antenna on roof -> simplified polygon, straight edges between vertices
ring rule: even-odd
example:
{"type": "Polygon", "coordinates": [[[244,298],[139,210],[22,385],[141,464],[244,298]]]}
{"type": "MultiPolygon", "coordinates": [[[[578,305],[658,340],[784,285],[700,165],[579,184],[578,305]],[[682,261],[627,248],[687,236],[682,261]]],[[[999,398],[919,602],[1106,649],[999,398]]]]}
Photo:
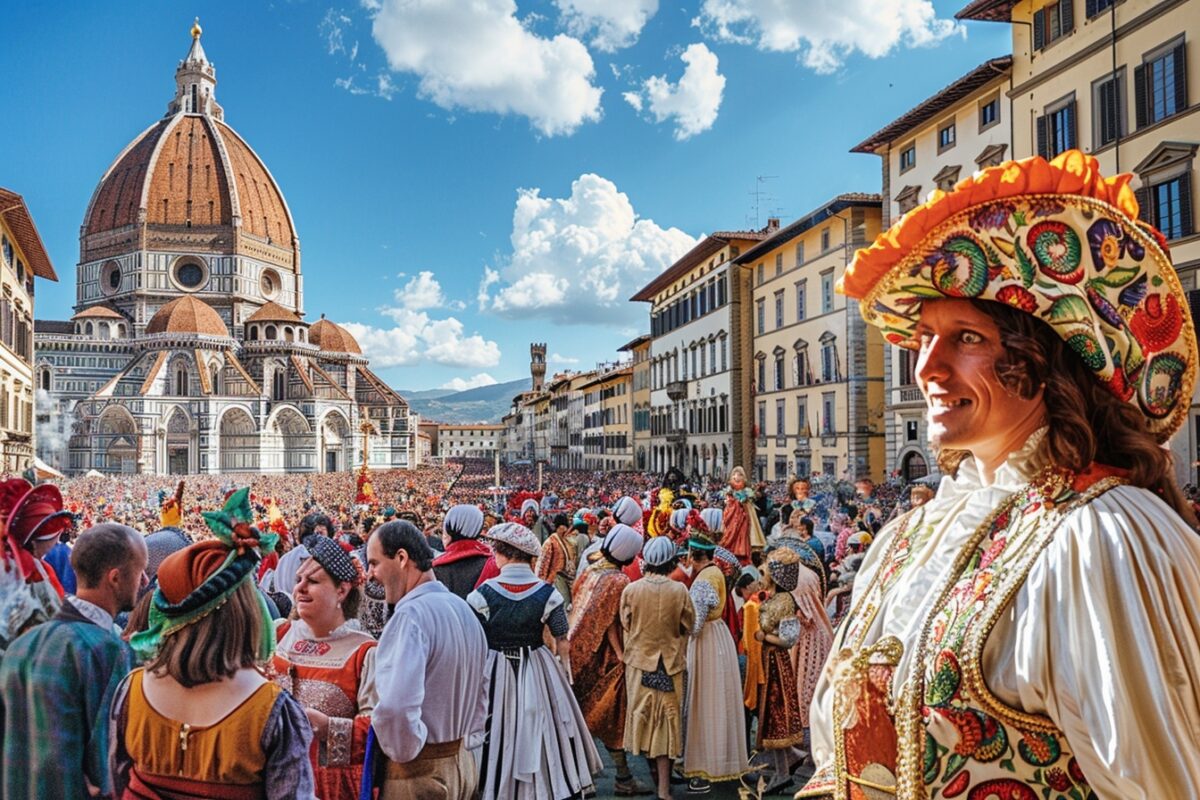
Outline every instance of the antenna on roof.
{"type": "Polygon", "coordinates": [[[772,175],[757,175],[756,180],[755,188],[750,194],[754,199],[754,229],[760,228],[760,216],[761,208],[764,202],[776,201],[778,199],[766,193],[765,186],[766,181],[778,178],[778,176],[772,175]]]}

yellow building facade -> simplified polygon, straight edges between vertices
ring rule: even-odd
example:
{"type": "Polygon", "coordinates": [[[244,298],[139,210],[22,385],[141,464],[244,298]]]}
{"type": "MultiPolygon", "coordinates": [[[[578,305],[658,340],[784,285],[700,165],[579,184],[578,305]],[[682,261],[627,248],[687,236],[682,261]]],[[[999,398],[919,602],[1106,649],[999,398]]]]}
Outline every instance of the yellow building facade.
{"type": "Polygon", "coordinates": [[[645,333],[618,349],[630,354],[632,371],[632,439],[631,443],[634,455],[634,468],[643,471],[648,469],[650,446],[651,381],[650,368],[650,345],[653,338],[645,333]]]}
{"type": "Polygon", "coordinates": [[[601,471],[625,471],[634,469],[632,410],[632,364],[618,364],[600,370],[592,380],[580,387],[584,397],[583,454],[583,468],[601,471]]]}
{"type": "MultiPolygon", "coordinates": [[[[1200,34],[1200,0],[1023,0],[1019,2],[976,0],[957,13],[960,19],[1010,23],[1012,35],[1012,80],[1013,156],[1019,158],[1039,154],[1049,158],[1074,147],[1096,156],[1105,174],[1133,172],[1143,218],[1164,233],[1194,314],[1200,307],[1197,273],[1200,263],[1200,245],[1194,200],[1200,187],[1196,172],[1200,135],[1200,52],[1195,43],[1200,34]]],[[[1179,483],[1197,482],[1196,462],[1200,457],[1200,398],[1194,398],[1190,423],[1171,440],[1179,483]]]]}
{"type": "Polygon", "coordinates": [[[21,195],[0,187],[0,472],[17,473],[31,467],[34,455],[34,421],[35,393],[33,349],[35,277],[57,281],[57,277],[32,217],[21,195]]]}
{"type": "Polygon", "coordinates": [[[833,291],[856,250],[870,244],[881,230],[881,198],[872,194],[843,194],[775,232],[734,259],[739,275],[749,288],[751,358],[749,362],[753,459],[756,480],[785,480],[794,475],[822,474],[850,480],[865,476],[880,480],[885,472],[883,346],[879,330],[865,325],[855,304],[833,291]]]}

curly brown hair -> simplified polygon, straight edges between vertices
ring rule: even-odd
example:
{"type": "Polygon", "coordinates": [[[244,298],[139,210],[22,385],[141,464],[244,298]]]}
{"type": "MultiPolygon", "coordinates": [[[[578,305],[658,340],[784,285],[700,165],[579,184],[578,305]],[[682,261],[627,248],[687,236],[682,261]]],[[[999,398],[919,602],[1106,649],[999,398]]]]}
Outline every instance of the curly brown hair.
{"type": "MultiPolygon", "coordinates": [[[[1006,389],[1027,400],[1043,389],[1049,427],[1043,447],[1050,462],[1080,473],[1095,462],[1125,470],[1130,484],[1154,491],[1193,528],[1198,527],[1197,519],[1174,479],[1172,454],[1149,431],[1146,419],[1136,408],[1114,395],[1046,323],[1023,311],[993,301],[971,300],[972,305],[992,319],[999,327],[1004,353],[994,365],[997,378],[1006,389]]],[[[937,455],[942,470],[954,474],[967,452],[947,449],[937,455]]]]}

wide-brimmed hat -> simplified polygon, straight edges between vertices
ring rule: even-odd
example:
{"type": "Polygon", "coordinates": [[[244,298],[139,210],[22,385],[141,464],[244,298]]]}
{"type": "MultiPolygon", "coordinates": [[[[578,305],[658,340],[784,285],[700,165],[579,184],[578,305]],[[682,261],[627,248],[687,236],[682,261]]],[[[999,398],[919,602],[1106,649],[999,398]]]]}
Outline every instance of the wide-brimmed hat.
{"type": "Polygon", "coordinates": [[[1048,162],[1039,157],[997,165],[960,182],[951,193],[935,191],[928,202],[912,210],[868,248],[858,251],[837,290],[859,301],[864,320],[882,329],[885,339],[894,345],[916,347],[914,330],[926,299],[961,298],[995,301],[1020,309],[1047,323],[1115,395],[1137,408],[1160,443],[1167,440],[1185,422],[1196,378],[1197,342],[1187,302],[1162,234],[1141,219],[1129,174],[1103,178],[1097,160],[1073,149],[1048,162]]]}

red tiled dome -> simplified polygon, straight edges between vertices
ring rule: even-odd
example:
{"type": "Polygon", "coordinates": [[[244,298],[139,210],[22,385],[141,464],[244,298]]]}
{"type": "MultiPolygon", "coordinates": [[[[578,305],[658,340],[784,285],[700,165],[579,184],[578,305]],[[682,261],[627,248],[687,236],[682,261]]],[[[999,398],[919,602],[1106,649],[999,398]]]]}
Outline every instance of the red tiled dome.
{"type": "Polygon", "coordinates": [[[309,342],[317,346],[323,351],[358,355],[362,354],[361,348],[352,335],[341,326],[323,318],[311,326],[309,333],[309,342]]]}
{"type": "MultiPolygon", "coordinates": [[[[286,251],[298,248],[292,218],[280,189],[261,160],[231,126],[209,116],[178,114],[160,120],[137,137],[116,159],[95,190],[82,224],[85,238],[143,224],[152,229],[160,226],[181,227],[218,233],[222,228],[248,234],[286,251]]],[[[238,240],[231,234],[224,239],[231,244],[238,240]]]]}
{"type": "Polygon", "coordinates": [[[145,330],[145,334],[174,333],[190,333],[229,337],[228,328],[214,309],[202,301],[190,295],[184,295],[162,306],[152,317],[145,330]]]}

